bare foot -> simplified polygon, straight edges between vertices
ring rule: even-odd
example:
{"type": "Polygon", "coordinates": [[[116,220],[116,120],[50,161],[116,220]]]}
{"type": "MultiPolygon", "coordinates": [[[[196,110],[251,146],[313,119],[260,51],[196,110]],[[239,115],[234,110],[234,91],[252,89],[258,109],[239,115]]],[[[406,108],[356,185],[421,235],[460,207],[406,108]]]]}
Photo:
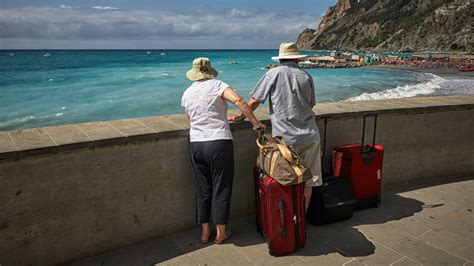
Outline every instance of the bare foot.
{"type": "Polygon", "coordinates": [[[226,225],[217,225],[217,234],[214,243],[219,244],[221,244],[226,240],[230,238],[231,234],[227,234],[226,229],[226,225]]]}
{"type": "Polygon", "coordinates": [[[201,239],[200,239],[202,244],[207,244],[209,240],[211,233],[210,227],[208,222],[207,224],[202,224],[201,239]]]}

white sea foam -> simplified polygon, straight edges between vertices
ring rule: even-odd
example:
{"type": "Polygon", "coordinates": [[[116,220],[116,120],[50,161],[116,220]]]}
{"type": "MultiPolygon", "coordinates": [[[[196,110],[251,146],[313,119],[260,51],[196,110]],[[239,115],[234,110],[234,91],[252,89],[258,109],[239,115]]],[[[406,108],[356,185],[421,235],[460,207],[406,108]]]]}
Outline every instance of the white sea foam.
{"type": "Polygon", "coordinates": [[[446,76],[447,81],[442,84],[442,88],[436,90],[435,95],[474,95],[474,79],[471,77],[446,76]]]}
{"type": "Polygon", "coordinates": [[[39,120],[52,120],[56,118],[61,117],[65,114],[63,113],[57,113],[53,115],[37,116],[28,116],[11,120],[0,123],[0,130],[10,130],[12,129],[21,127],[21,126],[29,124],[39,120]]]}
{"type": "Polygon", "coordinates": [[[142,79],[155,79],[161,77],[169,76],[169,74],[168,73],[152,72],[148,72],[150,73],[141,74],[137,76],[137,78],[142,79]]]}
{"type": "Polygon", "coordinates": [[[13,128],[18,127],[22,125],[27,124],[36,120],[37,120],[37,117],[33,116],[25,116],[27,117],[19,118],[0,123],[0,129],[3,130],[8,130],[13,128]]]}
{"type": "Polygon", "coordinates": [[[442,83],[444,83],[447,79],[429,73],[424,74],[428,79],[420,83],[402,86],[398,86],[395,88],[373,93],[362,93],[361,95],[347,99],[346,101],[362,101],[367,100],[388,99],[392,99],[413,97],[421,95],[433,94],[437,89],[441,88],[442,83]]]}

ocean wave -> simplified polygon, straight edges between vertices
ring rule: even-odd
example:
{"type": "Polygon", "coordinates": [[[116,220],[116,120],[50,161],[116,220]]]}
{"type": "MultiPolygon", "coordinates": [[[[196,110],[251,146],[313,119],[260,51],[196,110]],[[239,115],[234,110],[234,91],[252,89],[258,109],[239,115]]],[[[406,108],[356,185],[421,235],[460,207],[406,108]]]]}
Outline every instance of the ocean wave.
{"type": "Polygon", "coordinates": [[[15,119],[1,123],[0,124],[0,129],[5,130],[23,125],[37,120],[37,117],[33,116],[25,116],[27,117],[19,118],[15,119]]]}
{"type": "Polygon", "coordinates": [[[157,78],[169,76],[169,74],[167,73],[159,73],[153,72],[151,73],[141,74],[136,77],[139,79],[157,79],[157,78]]]}
{"type": "Polygon", "coordinates": [[[437,89],[441,88],[442,84],[447,80],[431,73],[427,73],[422,75],[426,76],[425,77],[423,82],[415,84],[400,86],[398,86],[395,88],[373,93],[362,93],[361,95],[349,98],[344,101],[362,101],[367,100],[390,99],[407,98],[416,96],[421,95],[433,94],[437,89]]]}
{"type": "Polygon", "coordinates": [[[37,116],[28,116],[7,121],[3,122],[0,122],[0,130],[11,130],[16,128],[20,128],[25,125],[29,124],[42,120],[51,120],[56,118],[61,117],[65,114],[63,113],[57,113],[53,115],[37,116]]]}
{"type": "Polygon", "coordinates": [[[473,78],[471,77],[466,77],[446,76],[447,81],[446,82],[442,84],[442,88],[435,90],[437,91],[433,94],[436,95],[445,95],[443,96],[450,95],[474,95],[474,85],[473,78]]]}

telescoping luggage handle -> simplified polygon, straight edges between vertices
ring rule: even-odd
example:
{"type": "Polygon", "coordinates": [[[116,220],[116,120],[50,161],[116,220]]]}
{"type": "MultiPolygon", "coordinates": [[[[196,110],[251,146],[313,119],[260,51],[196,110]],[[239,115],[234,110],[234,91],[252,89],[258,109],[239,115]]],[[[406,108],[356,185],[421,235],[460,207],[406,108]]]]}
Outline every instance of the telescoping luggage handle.
{"type": "Polygon", "coordinates": [[[363,120],[362,139],[361,146],[362,144],[361,151],[361,155],[363,158],[365,164],[371,164],[375,155],[376,150],[375,147],[376,131],[378,114],[366,114],[368,115],[364,115],[363,120]],[[372,146],[364,144],[365,140],[365,135],[366,121],[367,117],[374,117],[373,138],[372,142],[372,146]]]}
{"type": "Polygon", "coordinates": [[[282,238],[286,238],[287,234],[287,232],[285,220],[285,205],[283,200],[279,200],[278,203],[278,207],[280,211],[281,229],[281,236],[282,238]]]}
{"type": "MultiPolygon", "coordinates": [[[[257,132],[257,141],[261,143],[264,143],[264,139],[265,129],[258,129],[257,132]]],[[[260,175],[259,177],[261,181],[265,176],[265,170],[263,169],[260,169],[260,175]]],[[[264,168],[264,156],[260,156],[261,158],[261,162],[262,168],[264,168]]]]}
{"type": "MultiPolygon", "coordinates": [[[[324,168],[325,158],[325,154],[326,154],[325,150],[326,146],[326,138],[327,126],[328,118],[325,118],[324,121],[324,131],[323,135],[322,152],[322,160],[321,164],[323,167],[321,168],[324,168]]],[[[324,169],[322,169],[321,173],[322,171],[323,176],[328,176],[327,173],[324,173],[324,169]]]]}

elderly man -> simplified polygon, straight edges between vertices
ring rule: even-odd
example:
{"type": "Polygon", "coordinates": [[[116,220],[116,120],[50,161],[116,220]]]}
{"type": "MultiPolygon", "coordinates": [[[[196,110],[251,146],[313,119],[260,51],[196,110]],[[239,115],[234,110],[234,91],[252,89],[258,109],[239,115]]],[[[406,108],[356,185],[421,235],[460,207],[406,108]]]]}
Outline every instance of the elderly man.
{"type": "MultiPolygon", "coordinates": [[[[307,72],[299,68],[297,60],[307,56],[301,55],[295,43],[281,43],[279,50],[279,55],[271,58],[274,60],[279,60],[281,65],[271,69],[261,78],[252,92],[248,105],[254,110],[269,97],[269,108],[271,116],[272,132],[273,136],[282,136],[288,145],[290,145],[300,156],[307,165],[314,177],[306,181],[305,186],[305,207],[307,209],[312,193],[312,187],[322,185],[320,154],[320,138],[318,129],[315,120],[315,116],[312,110],[315,104],[315,90],[312,78],[307,72]]],[[[230,117],[230,120],[239,121],[245,119],[245,115],[230,117]]]]}

